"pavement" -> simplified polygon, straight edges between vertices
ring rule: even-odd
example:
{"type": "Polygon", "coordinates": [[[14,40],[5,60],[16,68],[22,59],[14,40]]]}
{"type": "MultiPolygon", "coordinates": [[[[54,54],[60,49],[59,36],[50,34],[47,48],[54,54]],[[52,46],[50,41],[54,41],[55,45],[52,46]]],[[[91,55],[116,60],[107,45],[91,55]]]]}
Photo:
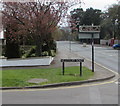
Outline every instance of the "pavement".
{"type": "MultiPolygon", "coordinates": [[[[57,87],[64,86],[78,85],[86,83],[95,82],[107,80],[117,76],[117,73],[116,73],[111,70],[110,70],[103,66],[97,63],[94,64],[95,68],[94,76],[89,79],[85,81],[81,81],[69,82],[61,83],[51,84],[39,86],[35,86],[19,87],[6,87],[0,88],[0,89],[4,90],[11,89],[24,89],[39,88],[57,87]]],[[[90,70],[91,68],[91,60],[85,58],[79,55],[74,54],[74,52],[70,51],[68,51],[64,50],[61,46],[60,49],[57,50],[57,54],[54,59],[50,66],[45,66],[29,67],[15,67],[3,68],[3,72],[5,69],[20,68],[25,68],[23,69],[28,68],[26,69],[31,68],[49,68],[62,67],[62,64],[60,60],[63,59],[84,59],[83,66],[85,66],[89,68],[90,70]]],[[[65,63],[66,68],[68,66],[79,66],[79,63],[73,62],[69,62],[71,63],[65,63]]]]}

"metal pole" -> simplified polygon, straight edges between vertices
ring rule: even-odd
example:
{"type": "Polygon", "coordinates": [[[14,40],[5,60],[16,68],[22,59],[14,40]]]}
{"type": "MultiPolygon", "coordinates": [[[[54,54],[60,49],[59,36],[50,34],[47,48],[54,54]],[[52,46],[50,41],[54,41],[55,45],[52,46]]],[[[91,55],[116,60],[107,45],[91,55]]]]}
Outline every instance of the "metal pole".
{"type": "Polygon", "coordinates": [[[94,72],[94,33],[92,33],[92,72],[94,72]]]}
{"type": "Polygon", "coordinates": [[[69,49],[71,52],[71,39],[69,42],[69,49]]]}
{"type": "Polygon", "coordinates": [[[82,76],[82,62],[80,62],[80,76],[82,76]]]}
{"type": "Polygon", "coordinates": [[[63,76],[64,74],[64,61],[63,63],[63,76]]]}

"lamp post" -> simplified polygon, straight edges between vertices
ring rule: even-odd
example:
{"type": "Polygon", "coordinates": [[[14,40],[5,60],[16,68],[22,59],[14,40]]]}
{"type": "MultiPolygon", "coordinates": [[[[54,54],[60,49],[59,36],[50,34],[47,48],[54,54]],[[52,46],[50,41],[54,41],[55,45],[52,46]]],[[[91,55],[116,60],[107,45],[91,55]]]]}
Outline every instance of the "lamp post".
{"type": "Polygon", "coordinates": [[[113,37],[115,40],[116,36],[116,27],[118,19],[114,19],[112,20],[113,26],[113,37]]]}
{"type": "Polygon", "coordinates": [[[71,34],[70,32],[69,41],[69,49],[71,53],[71,34]]]}
{"type": "Polygon", "coordinates": [[[81,21],[77,21],[77,27],[76,25],[78,33],[78,38],[79,36],[79,22],[81,21]]]}

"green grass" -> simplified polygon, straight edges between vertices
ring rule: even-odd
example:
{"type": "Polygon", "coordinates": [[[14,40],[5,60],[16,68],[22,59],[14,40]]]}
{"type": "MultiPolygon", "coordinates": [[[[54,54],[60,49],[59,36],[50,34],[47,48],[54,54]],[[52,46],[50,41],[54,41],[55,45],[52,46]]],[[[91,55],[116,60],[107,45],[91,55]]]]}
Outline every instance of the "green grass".
{"type": "Polygon", "coordinates": [[[63,77],[62,73],[61,68],[57,68],[43,69],[24,69],[8,70],[1,71],[3,72],[1,73],[0,74],[2,74],[2,78],[1,76],[0,79],[2,79],[2,87],[21,87],[35,85],[42,85],[54,83],[66,82],[77,81],[86,80],[90,78],[92,75],[93,77],[93,72],[85,67],[81,68],[83,69],[83,75],[81,78],[79,75],[79,67],[77,66],[73,66],[75,67],[66,67],[65,70],[65,74],[63,77]],[[28,83],[27,81],[31,79],[33,79],[34,78],[39,78],[48,79],[48,82],[41,83],[39,84],[28,83]]]}

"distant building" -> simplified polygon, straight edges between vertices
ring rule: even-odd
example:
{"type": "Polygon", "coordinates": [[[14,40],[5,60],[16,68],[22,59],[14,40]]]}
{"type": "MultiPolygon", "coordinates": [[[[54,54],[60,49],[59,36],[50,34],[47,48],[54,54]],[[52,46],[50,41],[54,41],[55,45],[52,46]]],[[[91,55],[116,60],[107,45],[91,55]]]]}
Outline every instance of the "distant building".
{"type": "Polygon", "coordinates": [[[4,45],[5,43],[4,33],[3,29],[2,20],[2,13],[0,11],[0,45],[4,45]]]}

